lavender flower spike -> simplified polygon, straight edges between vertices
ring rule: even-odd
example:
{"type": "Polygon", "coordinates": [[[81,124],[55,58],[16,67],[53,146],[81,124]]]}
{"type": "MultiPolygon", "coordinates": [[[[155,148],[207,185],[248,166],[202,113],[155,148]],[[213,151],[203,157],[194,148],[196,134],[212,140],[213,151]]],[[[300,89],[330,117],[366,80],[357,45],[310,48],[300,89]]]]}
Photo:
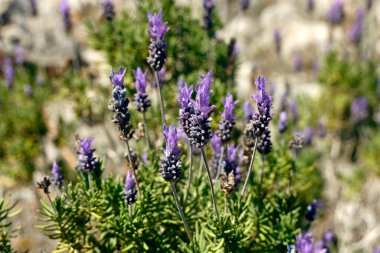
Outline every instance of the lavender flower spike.
{"type": "Polygon", "coordinates": [[[54,162],[51,171],[51,182],[55,185],[56,185],[59,190],[63,189],[62,188],[64,178],[60,167],[59,166],[55,160],[54,162]]]}
{"type": "Polygon", "coordinates": [[[280,118],[278,124],[278,129],[281,134],[285,132],[287,128],[287,120],[288,122],[287,113],[284,111],[280,113],[280,118]]]}
{"type": "Polygon", "coordinates": [[[241,0],[239,1],[241,9],[244,11],[246,11],[248,9],[250,2],[250,0],[241,0]]]}
{"type": "Polygon", "coordinates": [[[92,172],[97,169],[99,164],[93,154],[95,150],[95,149],[92,148],[92,143],[94,139],[84,138],[83,139],[79,138],[79,142],[78,143],[79,145],[77,150],[78,158],[78,166],[77,164],[78,169],[88,173],[88,172],[92,172]]]}
{"type": "Polygon", "coordinates": [[[12,65],[12,61],[10,57],[5,57],[3,61],[3,72],[5,80],[6,85],[8,89],[11,89],[13,85],[13,81],[14,79],[15,73],[14,69],[12,65]]]}
{"type": "Polygon", "coordinates": [[[360,43],[362,35],[364,18],[364,10],[363,8],[359,8],[356,13],[356,18],[355,22],[353,26],[349,32],[349,36],[350,40],[353,44],[357,45],[360,43]]]}
{"type": "Polygon", "coordinates": [[[190,124],[190,117],[193,112],[192,104],[191,100],[193,92],[193,87],[186,84],[186,82],[180,79],[179,81],[178,79],[178,91],[179,95],[177,99],[177,101],[180,106],[179,114],[179,118],[180,124],[181,126],[188,138],[190,138],[190,131],[191,133],[190,124]]]}
{"type": "Polygon", "coordinates": [[[111,83],[114,87],[119,86],[120,88],[124,88],[124,77],[126,73],[126,69],[124,69],[121,67],[120,66],[117,72],[116,71],[115,73],[111,67],[110,78],[111,83]]]}
{"type": "Polygon", "coordinates": [[[165,50],[166,48],[166,44],[164,38],[164,36],[169,29],[166,22],[164,24],[162,21],[162,10],[160,10],[158,14],[153,14],[148,11],[149,30],[149,34],[151,41],[149,48],[149,55],[147,59],[148,63],[155,72],[160,71],[163,66],[166,60],[166,54],[165,50]]]}
{"type": "Polygon", "coordinates": [[[313,240],[312,235],[310,232],[306,232],[308,233],[300,234],[296,239],[296,244],[297,252],[300,253],[325,253],[328,251],[325,249],[321,249],[314,247],[314,243],[313,240]]]}
{"type": "Polygon", "coordinates": [[[163,38],[166,33],[169,29],[168,25],[167,27],[167,22],[163,23],[162,20],[162,18],[163,14],[161,9],[158,14],[153,14],[150,12],[148,12],[147,17],[148,15],[149,29],[149,35],[152,41],[159,42],[157,41],[163,40],[163,38]]]}
{"type": "Polygon", "coordinates": [[[243,106],[244,116],[246,122],[249,122],[252,118],[254,114],[254,109],[249,101],[246,101],[243,106]]]}
{"type": "Polygon", "coordinates": [[[60,5],[60,11],[63,17],[63,22],[65,30],[68,31],[71,29],[72,25],[70,12],[70,8],[69,5],[68,0],[61,0],[60,5]]]}
{"type": "Polygon", "coordinates": [[[19,44],[17,44],[15,48],[15,61],[17,65],[23,65],[25,60],[24,54],[24,50],[22,46],[19,44]]]}
{"type": "Polygon", "coordinates": [[[343,21],[344,17],[344,1],[342,0],[336,0],[331,7],[328,13],[327,14],[327,18],[330,22],[333,25],[337,25],[341,23],[343,21]]]}
{"type": "Polygon", "coordinates": [[[366,98],[362,96],[363,97],[359,97],[354,100],[351,105],[351,116],[355,122],[359,122],[365,119],[368,115],[368,102],[366,98]]]}
{"type": "Polygon", "coordinates": [[[214,6],[213,0],[203,0],[203,4],[204,12],[203,17],[204,27],[208,32],[209,36],[213,35],[212,34],[213,23],[212,22],[212,13],[214,6]]]}
{"type": "Polygon", "coordinates": [[[137,192],[136,187],[136,183],[130,172],[129,171],[126,177],[124,188],[123,195],[125,199],[127,204],[130,205],[136,202],[136,198],[137,192]]]}
{"type": "Polygon", "coordinates": [[[212,73],[208,72],[206,76],[202,77],[201,81],[197,83],[196,89],[197,93],[195,101],[192,100],[192,104],[194,105],[194,111],[191,115],[190,120],[190,140],[192,145],[196,147],[200,148],[207,144],[211,137],[211,128],[209,124],[209,118],[210,114],[215,107],[210,105],[209,102],[211,93],[212,73]]]}
{"type": "Polygon", "coordinates": [[[315,220],[316,219],[318,206],[318,201],[314,199],[312,203],[311,204],[307,206],[307,210],[306,211],[305,216],[310,222],[315,220]]]}
{"type": "Polygon", "coordinates": [[[114,5],[112,0],[103,0],[103,15],[107,20],[111,21],[113,18],[115,14],[114,9],[114,5]]]}
{"type": "Polygon", "coordinates": [[[231,132],[235,123],[235,119],[236,117],[233,111],[236,106],[238,102],[236,101],[234,102],[231,94],[229,93],[228,93],[225,99],[222,99],[224,106],[224,112],[223,110],[221,121],[220,121],[218,134],[223,143],[225,143],[229,141],[231,137],[231,132]]]}
{"type": "Polygon", "coordinates": [[[237,189],[238,184],[240,181],[240,169],[238,169],[237,153],[240,146],[236,146],[233,144],[227,146],[227,158],[222,162],[222,166],[223,170],[221,178],[221,187],[223,192],[227,193],[231,193],[232,191],[237,189]],[[227,182],[227,175],[229,180],[227,182]],[[234,179],[233,181],[230,179],[234,179]]]}
{"type": "Polygon", "coordinates": [[[150,107],[150,101],[146,92],[147,84],[146,80],[147,72],[148,71],[143,72],[140,67],[137,70],[133,71],[134,76],[136,80],[134,83],[134,85],[137,91],[137,93],[134,98],[134,103],[137,107],[138,112],[145,112],[148,110],[146,109],[150,107]]]}
{"type": "Polygon", "coordinates": [[[168,128],[165,124],[163,127],[163,134],[165,138],[166,142],[166,146],[163,150],[164,156],[161,160],[161,164],[160,173],[164,180],[171,182],[176,182],[181,175],[181,169],[180,171],[182,165],[180,160],[179,155],[181,151],[177,146],[179,139],[181,135],[181,132],[177,130],[173,124],[168,128]]]}

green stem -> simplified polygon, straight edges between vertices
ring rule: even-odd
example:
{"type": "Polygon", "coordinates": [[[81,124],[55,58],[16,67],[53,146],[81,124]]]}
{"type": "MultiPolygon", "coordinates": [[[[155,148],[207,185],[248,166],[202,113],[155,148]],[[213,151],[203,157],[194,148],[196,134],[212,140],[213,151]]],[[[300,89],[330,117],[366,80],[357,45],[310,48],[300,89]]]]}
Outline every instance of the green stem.
{"type": "Polygon", "coordinates": [[[192,171],[193,157],[192,152],[193,154],[192,148],[190,143],[189,146],[189,153],[190,161],[189,170],[189,174],[187,182],[186,187],[184,198],[184,202],[185,201],[188,195],[191,182],[192,178],[192,171]]]}
{"type": "Polygon", "coordinates": [[[189,228],[185,217],[181,206],[179,201],[178,194],[176,190],[174,182],[172,182],[171,185],[171,189],[173,193],[176,203],[177,207],[181,217],[182,221],[184,225],[185,229],[190,241],[192,241],[192,234],[189,228]]]}
{"type": "Polygon", "coordinates": [[[139,180],[138,182],[134,166],[131,155],[131,153],[128,139],[126,142],[127,150],[128,157],[132,172],[133,176],[135,180],[138,193],[141,198],[141,194],[139,184],[139,180]]]}
{"type": "Polygon", "coordinates": [[[154,72],[157,86],[158,92],[159,90],[160,105],[161,115],[162,125],[166,125],[165,115],[165,111],[163,97],[161,89],[161,86],[158,78],[158,74],[155,70],[154,72]]]}
{"type": "Polygon", "coordinates": [[[245,194],[246,190],[250,175],[252,170],[255,157],[257,146],[257,138],[255,139],[254,148],[252,154],[250,163],[248,171],[244,184],[241,194],[241,196],[242,198],[245,194]]]}
{"type": "Polygon", "coordinates": [[[205,165],[209,180],[210,188],[211,188],[212,200],[215,213],[219,221],[219,215],[216,202],[215,196],[214,189],[210,172],[205,153],[203,146],[201,149],[201,153],[203,158],[204,164],[205,165]]]}

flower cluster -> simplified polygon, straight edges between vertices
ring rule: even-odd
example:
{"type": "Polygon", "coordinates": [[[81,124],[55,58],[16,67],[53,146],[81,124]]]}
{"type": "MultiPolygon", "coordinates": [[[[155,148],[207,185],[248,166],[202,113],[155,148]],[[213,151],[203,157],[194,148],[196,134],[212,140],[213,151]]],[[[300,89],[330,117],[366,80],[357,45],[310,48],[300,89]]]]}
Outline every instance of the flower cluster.
{"type": "Polygon", "coordinates": [[[287,121],[288,121],[287,117],[287,113],[284,111],[282,112],[281,112],[279,116],[278,129],[281,134],[285,132],[287,128],[287,121]]]}
{"type": "Polygon", "coordinates": [[[305,214],[306,219],[310,221],[314,221],[316,219],[318,206],[318,201],[314,199],[312,203],[309,205],[307,207],[305,214]]]}
{"type": "Polygon", "coordinates": [[[87,173],[92,172],[98,169],[99,163],[93,153],[94,153],[95,149],[93,148],[92,147],[92,143],[94,139],[84,138],[83,139],[79,138],[78,141],[78,146],[77,150],[78,158],[78,162],[77,166],[78,170],[82,171],[87,173]]]}
{"type": "Polygon", "coordinates": [[[179,139],[181,135],[181,132],[177,130],[173,124],[168,128],[165,124],[163,127],[163,134],[165,138],[166,142],[166,146],[163,150],[164,155],[161,159],[160,173],[164,180],[171,182],[175,182],[179,178],[181,174],[181,169],[180,171],[182,165],[180,160],[179,155],[181,151],[177,145],[179,139]]]}
{"type": "Polygon", "coordinates": [[[127,204],[130,205],[136,202],[136,198],[137,192],[136,187],[136,183],[130,172],[129,171],[126,177],[124,188],[123,195],[127,204]]]}
{"type": "Polygon", "coordinates": [[[65,30],[68,31],[71,29],[72,25],[70,12],[70,8],[69,5],[68,0],[61,0],[60,5],[60,11],[63,18],[63,22],[65,30]]]}
{"type": "Polygon", "coordinates": [[[313,233],[308,232],[307,233],[301,234],[296,238],[296,244],[297,252],[300,253],[324,253],[328,251],[324,248],[316,247],[318,245],[314,245],[312,234],[313,233]]]}
{"type": "Polygon", "coordinates": [[[233,144],[227,146],[227,158],[223,160],[222,165],[222,169],[223,169],[222,173],[221,182],[221,187],[222,191],[226,193],[230,193],[237,188],[238,185],[241,180],[240,169],[238,166],[237,155],[237,154],[239,147],[233,144]],[[233,178],[234,179],[232,184],[231,178],[233,178]],[[227,181],[225,180],[227,177],[227,181]]]}
{"type": "Polygon", "coordinates": [[[55,185],[56,185],[59,190],[61,190],[63,185],[63,182],[64,178],[61,169],[57,163],[56,160],[53,164],[51,171],[51,182],[55,185]]]}
{"type": "Polygon", "coordinates": [[[149,34],[151,41],[149,48],[149,55],[147,59],[148,63],[154,71],[160,71],[163,66],[166,60],[166,43],[164,39],[164,36],[169,29],[166,23],[162,23],[162,10],[160,10],[158,14],[153,14],[149,12],[147,13],[149,24],[149,34]]]}
{"type": "Polygon", "coordinates": [[[113,18],[115,14],[114,9],[114,5],[112,1],[113,0],[103,0],[103,15],[107,20],[111,21],[113,18]]]}
{"type": "Polygon", "coordinates": [[[228,93],[225,99],[222,99],[224,106],[224,112],[223,110],[221,121],[220,119],[219,129],[217,133],[222,142],[223,143],[224,143],[228,142],[231,138],[231,132],[235,123],[235,119],[236,117],[233,111],[236,106],[238,102],[236,101],[234,102],[231,94],[229,93],[228,93]]]}
{"type": "Polygon", "coordinates": [[[332,5],[330,9],[327,14],[327,18],[332,25],[337,25],[341,23],[343,21],[344,17],[344,1],[342,0],[336,0],[332,5]]]}
{"type": "Polygon", "coordinates": [[[214,6],[213,0],[203,0],[203,4],[204,12],[203,18],[204,28],[208,31],[209,35],[211,35],[213,26],[212,19],[212,13],[214,6]]]}
{"type": "Polygon", "coordinates": [[[3,71],[6,85],[8,89],[11,89],[13,85],[14,75],[15,77],[15,72],[13,67],[11,58],[9,57],[5,57],[3,61],[3,71]]]}
{"type": "Polygon", "coordinates": [[[349,32],[349,36],[350,40],[353,44],[357,45],[360,43],[363,29],[364,15],[364,10],[363,8],[359,8],[356,13],[356,18],[355,22],[353,26],[349,32]]]}
{"type": "Polygon", "coordinates": [[[138,70],[133,71],[133,72],[135,79],[134,85],[137,91],[137,92],[134,98],[134,103],[136,106],[138,111],[141,112],[145,112],[148,110],[146,109],[150,107],[150,101],[148,97],[148,95],[146,91],[147,85],[146,76],[147,78],[147,71],[143,72],[140,67],[136,69],[138,70]]]}
{"type": "Polygon", "coordinates": [[[193,112],[192,101],[193,87],[186,84],[186,82],[180,79],[178,82],[178,91],[179,95],[177,99],[178,104],[180,105],[179,116],[179,121],[181,126],[188,138],[190,138],[190,117],[193,112]]]}
{"type": "Polygon", "coordinates": [[[190,134],[189,138],[191,143],[194,147],[200,148],[207,144],[210,139],[212,134],[210,125],[210,121],[209,117],[212,111],[216,107],[209,104],[211,94],[212,74],[213,73],[209,72],[204,76],[203,76],[196,86],[196,100],[192,101],[194,110],[189,119],[190,123],[190,134]]]}
{"type": "Polygon", "coordinates": [[[257,138],[257,148],[259,152],[265,155],[269,153],[272,148],[272,144],[270,138],[269,122],[273,118],[270,112],[271,104],[271,98],[266,90],[266,82],[265,77],[259,76],[255,82],[258,91],[256,95],[252,95],[252,97],[255,101],[257,105],[258,111],[253,116],[251,120],[248,124],[246,128],[246,133],[249,137],[253,139],[257,138]]]}
{"type": "Polygon", "coordinates": [[[116,74],[111,68],[110,80],[113,86],[112,98],[109,104],[109,108],[114,114],[112,121],[116,126],[119,132],[119,138],[124,141],[129,140],[133,135],[133,131],[132,126],[130,122],[130,114],[128,108],[129,101],[126,97],[126,89],[124,86],[124,78],[126,71],[121,66],[116,74]]]}

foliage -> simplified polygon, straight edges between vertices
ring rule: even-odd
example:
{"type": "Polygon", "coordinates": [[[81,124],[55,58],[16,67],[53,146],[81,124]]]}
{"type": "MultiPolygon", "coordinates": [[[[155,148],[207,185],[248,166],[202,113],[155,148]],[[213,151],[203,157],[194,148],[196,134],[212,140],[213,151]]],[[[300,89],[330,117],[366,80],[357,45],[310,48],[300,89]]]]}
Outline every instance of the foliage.
{"type": "Polygon", "coordinates": [[[10,239],[14,231],[12,228],[12,222],[10,219],[18,214],[20,212],[14,210],[16,203],[12,204],[9,203],[9,199],[0,198],[0,252],[11,253],[17,251],[14,251],[10,242],[10,239]]]}

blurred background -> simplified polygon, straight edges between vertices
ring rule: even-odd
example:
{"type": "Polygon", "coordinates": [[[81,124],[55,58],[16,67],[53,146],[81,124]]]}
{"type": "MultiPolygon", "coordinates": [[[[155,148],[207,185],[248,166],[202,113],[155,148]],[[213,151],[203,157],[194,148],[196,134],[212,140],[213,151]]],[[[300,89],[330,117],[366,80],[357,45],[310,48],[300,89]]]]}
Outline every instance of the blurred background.
{"type": "MultiPolygon", "coordinates": [[[[305,152],[304,159],[316,160],[321,176],[321,187],[318,191],[321,197],[322,215],[315,223],[313,229],[317,234],[332,228],[338,236],[338,252],[371,252],[380,243],[380,67],[380,0],[358,0],[288,0],[214,0],[213,34],[206,34],[202,28],[204,17],[203,0],[153,1],[131,1],[114,0],[114,19],[107,21],[101,0],[68,0],[69,16],[60,0],[0,0],[0,62],[1,66],[0,99],[0,195],[11,195],[23,211],[15,219],[15,224],[19,229],[13,243],[16,250],[35,252],[50,251],[55,246],[35,226],[40,193],[35,189],[35,182],[48,172],[56,159],[63,168],[67,179],[71,178],[76,165],[75,135],[96,137],[95,147],[106,163],[107,173],[114,172],[123,165],[123,147],[118,143],[116,131],[112,125],[107,107],[110,97],[109,70],[120,65],[128,67],[127,82],[132,87],[132,70],[139,66],[146,68],[147,47],[149,43],[146,13],[140,5],[150,2],[159,9],[163,5],[165,18],[171,28],[168,34],[169,56],[163,85],[173,86],[165,91],[166,97],[175,96],[177,78],[185,76],[190,80],[197,80],[199,69],[213,69],[220,84],[230,87],[239,99],[241,107],[254,90],[254,80],[260,73],[268,78],[273,99],[275,115],[285,111],[293,125],[292,130],[304,133],[306,143],[313,147],[305,152]]],[[[157,90],[149,86],[154,110],[158,111],[157,90]]]]}

